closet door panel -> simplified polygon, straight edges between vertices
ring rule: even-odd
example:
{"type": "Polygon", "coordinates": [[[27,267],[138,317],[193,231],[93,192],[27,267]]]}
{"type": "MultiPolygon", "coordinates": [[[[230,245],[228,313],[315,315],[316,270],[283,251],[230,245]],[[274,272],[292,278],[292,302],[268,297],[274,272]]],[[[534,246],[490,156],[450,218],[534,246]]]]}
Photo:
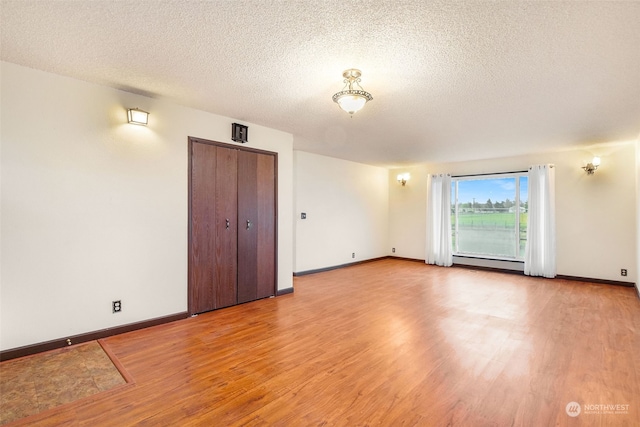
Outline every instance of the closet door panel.
{"type": "Polygon", "coordinates": [[[271,296],[275,294],[275,253],[276,209],[275,202],[276,198],[275,191],[275,156],[269,155],[259,155],[257,159],[257,213],[258,217],[257,224],[257,298],[263,298],[271,296]]]}
{"type": "Polygon", "coordinates": [[[246,150],[227,145],[190,138],[190,178],[189,282],[188,289],[190,314],[195,314],[275,295],[276,271],[276,213],[277,159],[275,155],[246,150]]]}
{"type": "Polygon", "coordinates": [[[215,258],[215,309],[237,304],[237,288],[236,284],[237,272],[237,233],[238,229],[237,214],[237,150],[217,146],[217,163],[215,179],[215,187],[216,197],[215,201],[216,221],[215,225],[216,235],[215,258]]]}
{"type": "Polygon", "coordinates": [[[237,277],[238,303],[250,301],[257,299],[257,261],[258,255],[257,238],[258,220],[257,198],[257,154],[252,152],[238,151],[238,272],[237,277]]]}
{"type": "Polygon", "coordinates": [[[215,221],[215,183],[211,178],[216,173],[216,148],[206,144],[192,143],[191,182],[191,217],[190,268],[189,305],[191,313],[198,313],[215,309],[215,292],[213,281],[215,267],[214,263],[215,231],[211,226],[215,221]]]}

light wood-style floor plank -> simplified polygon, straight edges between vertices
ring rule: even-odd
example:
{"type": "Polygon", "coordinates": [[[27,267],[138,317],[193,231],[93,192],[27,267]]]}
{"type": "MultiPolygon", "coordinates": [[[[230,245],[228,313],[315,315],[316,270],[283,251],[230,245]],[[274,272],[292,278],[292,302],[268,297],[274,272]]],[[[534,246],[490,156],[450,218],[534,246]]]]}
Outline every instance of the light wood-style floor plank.
{"type": "Polygon", "coordinates": [[[135,385],[117,392],[20,421],[17,425],[129,426],[133,425],[302,426],[509,426],[640,425],[640,301],[632,288],[529,277],[457,268],[441,268],[410,261],[387,259],[332,271],[294,278],[295,293],[208,313],[192,318],[102,340],[134,379],[135,385]],[[627,413],[588,413],[587,406],[606,404],[628,405],[627,413]],[[568,417],[564,407],[572,401],[582,404],[582,414],[568,417]]]}

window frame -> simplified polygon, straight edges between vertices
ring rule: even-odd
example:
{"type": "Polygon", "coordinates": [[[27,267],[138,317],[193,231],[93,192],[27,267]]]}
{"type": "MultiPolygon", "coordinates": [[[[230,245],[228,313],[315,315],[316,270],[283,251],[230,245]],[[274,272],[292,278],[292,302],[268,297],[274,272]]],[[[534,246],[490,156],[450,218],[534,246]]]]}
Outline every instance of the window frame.
{"type": "MultiPolygon", "coordinates": [[[[451,180],[452,189],[455,193],[452,190],[452,207],[455,206],[454,214],[455,216],[455,225],[452,229],[452,253],[454,257],[483,259],[503,261],[507,261],[524,262],[524,255],[520,256],[520,197],[521,193],[520,188],[520,181],[522,176],[528,179],[528,171],[505,172],[465,175],[452,175],[451,180]],[[462,252],[459,251],[459,220],[458,185],[460,181],[474,181],[496,179],[503,179],[505,178],[515,178],[515,194],[514,207],[516,205],[514,234],[516,253],[514,256],[504,256],[489,254],[462,252]]],[[[528,190],[527,192],[527,202],[528,200],[528,190]]]]}

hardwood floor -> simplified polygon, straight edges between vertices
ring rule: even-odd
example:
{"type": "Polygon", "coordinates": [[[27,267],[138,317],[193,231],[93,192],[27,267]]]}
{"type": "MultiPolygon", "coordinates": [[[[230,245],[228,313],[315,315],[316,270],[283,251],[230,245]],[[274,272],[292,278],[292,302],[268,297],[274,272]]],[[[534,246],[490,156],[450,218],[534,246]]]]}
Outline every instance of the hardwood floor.
{"type": "Polygon", "coordinates": [[[135,381],[135,385],[20,421],[17,425],[185,426],[200,425],[362,426],[367,425],[469,426],[640,425],[640,303],[633,288],[536,278],[456,268],[441,268],[408,261],[388,259],[332,271],[294,278],[295,293],[232,307],[163,325],[102,340],[135,381]],[[570,401],[580,403],[581,413],[573,418],[565,410],[570,401]],[[614,411],[594,405],[620,405],[614,411]]]}

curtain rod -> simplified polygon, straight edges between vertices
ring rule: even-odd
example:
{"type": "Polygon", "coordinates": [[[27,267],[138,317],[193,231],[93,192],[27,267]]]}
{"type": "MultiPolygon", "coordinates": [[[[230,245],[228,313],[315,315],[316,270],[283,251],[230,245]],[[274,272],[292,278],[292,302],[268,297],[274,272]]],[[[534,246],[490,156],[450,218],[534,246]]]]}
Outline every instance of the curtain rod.
{"type": "Polygon", "coordinates": [[[522,170],[520,171],[503,172],[491,173],[474,174],[460,175],[453,175],[450,177],[455,178],[468,177],[479,176],[500,175],[505,174],[528,173],[528,170],[522,170]]]}

